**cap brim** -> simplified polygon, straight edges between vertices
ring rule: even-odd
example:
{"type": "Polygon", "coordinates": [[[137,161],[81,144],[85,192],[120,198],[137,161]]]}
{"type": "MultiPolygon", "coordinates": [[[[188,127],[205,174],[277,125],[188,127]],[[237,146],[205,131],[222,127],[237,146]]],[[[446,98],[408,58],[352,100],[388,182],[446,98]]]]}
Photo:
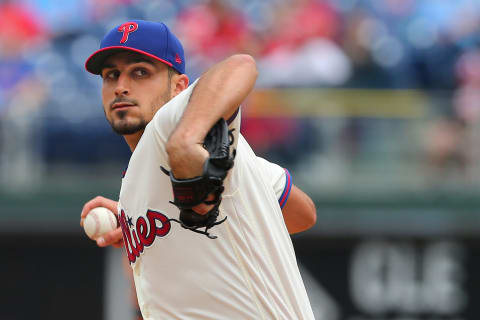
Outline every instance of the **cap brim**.
{"type": "Polygon", "coordinates": [[[173,64],[165,60],[161,59],[156,56],[141,50],[134,48],[127,47],[123,46],[110,46],[112,47],[107,47],[100,49],[95,52],[86,60],[85,65],[85,69],[89,72],[93,74],[100,75],[105,61],[105,60],[112,55],[124,51],[129,51],[139,53],[147,56],[166,64],[172,68],[173,64]]]}

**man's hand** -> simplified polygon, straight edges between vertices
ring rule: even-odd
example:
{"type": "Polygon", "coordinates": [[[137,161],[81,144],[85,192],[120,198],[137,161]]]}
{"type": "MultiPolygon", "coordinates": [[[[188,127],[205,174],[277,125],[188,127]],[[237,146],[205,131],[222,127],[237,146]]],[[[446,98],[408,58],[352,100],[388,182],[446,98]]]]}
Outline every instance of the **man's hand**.
{"type": "MultiPolygon", "coordinates": [[[[80,225],[83,227],[84,220],[89,212],[93,209],[97,207],[104,207],[108,209],[117,215],[117,206],[118,202],[99,196],[98,196],[84,204],[81,215],[80,225]]],[[[123,247],[123,236],[122,231],[119,226],[118,228],[100,237],[96,240],[98,247],[105,247],[111,245],[117,248],[123,247]]]]}
{"type": "MultiPolygon", "coordinates": [[[[174,135],[168,140],[167,152],[169,156],[169,162],[173,175],[178,179],[184,179],[196,177],[202,175],[204,163],[209,156],[208,152],[200,143],[190,142],[186,139],[174,135]]],[[[202,203],[192,208],[197,213],[203,215],[210,211],[215,206],[202,203]]],[[[212,194],[207,197],[206,201],[215,199],[212,194]]]]}

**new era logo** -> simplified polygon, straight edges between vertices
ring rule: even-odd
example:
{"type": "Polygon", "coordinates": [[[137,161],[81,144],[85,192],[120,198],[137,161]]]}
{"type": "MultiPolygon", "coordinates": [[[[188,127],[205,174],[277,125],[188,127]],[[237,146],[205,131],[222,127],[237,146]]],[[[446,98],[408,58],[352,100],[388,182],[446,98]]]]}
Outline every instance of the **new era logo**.
{"type": "Polygon", "coordinates": [[[179,64],[183,63],[182,62],[182,60],[178,53],[177,53],[175,57],[175,61],[179,64]]]}

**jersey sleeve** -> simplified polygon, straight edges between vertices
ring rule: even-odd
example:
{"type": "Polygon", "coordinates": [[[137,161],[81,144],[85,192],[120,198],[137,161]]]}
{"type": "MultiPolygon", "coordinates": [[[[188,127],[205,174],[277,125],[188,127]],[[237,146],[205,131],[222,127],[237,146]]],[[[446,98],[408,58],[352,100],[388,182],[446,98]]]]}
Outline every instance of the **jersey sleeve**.
{"type": "MultiPolygon", "coordinates": [[[[160,145],[164,145],[180,120],[187,106],[193,91],[199,80],[195,80],[190,86],[168,102],[157,111],[152,120],[152,124],[155,134],[159,141],[160,145]]],[[[227,120],[230,129],[233,129],[234,141],[234,148],[236,146],[240,129],[240,108],[239,106],[235,113],[227,120]]]]}
{"type": "Polygon", "coordinates": [[[270,162],[260,157],[257,157],[260,166],[266,174],[269,180],[268,180],[274,191],[276,195],[279,202],[280,207],[283,208],[287,202],[292,186],[292,181],[291,176],[288,170],[283,168],[276,164],[270,162]]]}

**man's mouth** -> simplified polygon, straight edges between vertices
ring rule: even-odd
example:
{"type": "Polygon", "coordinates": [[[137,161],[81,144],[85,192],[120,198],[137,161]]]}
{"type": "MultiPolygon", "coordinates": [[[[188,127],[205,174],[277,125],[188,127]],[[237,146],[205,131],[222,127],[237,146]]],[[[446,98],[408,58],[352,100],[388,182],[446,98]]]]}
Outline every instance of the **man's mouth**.
{"type": "Polygon", "coordinates": [[[135,104],[123,102],[118,102],[120,103],[116,103],[112,105],[112,110],[116,110],[123,109],[135,106],[135,104]]]}

